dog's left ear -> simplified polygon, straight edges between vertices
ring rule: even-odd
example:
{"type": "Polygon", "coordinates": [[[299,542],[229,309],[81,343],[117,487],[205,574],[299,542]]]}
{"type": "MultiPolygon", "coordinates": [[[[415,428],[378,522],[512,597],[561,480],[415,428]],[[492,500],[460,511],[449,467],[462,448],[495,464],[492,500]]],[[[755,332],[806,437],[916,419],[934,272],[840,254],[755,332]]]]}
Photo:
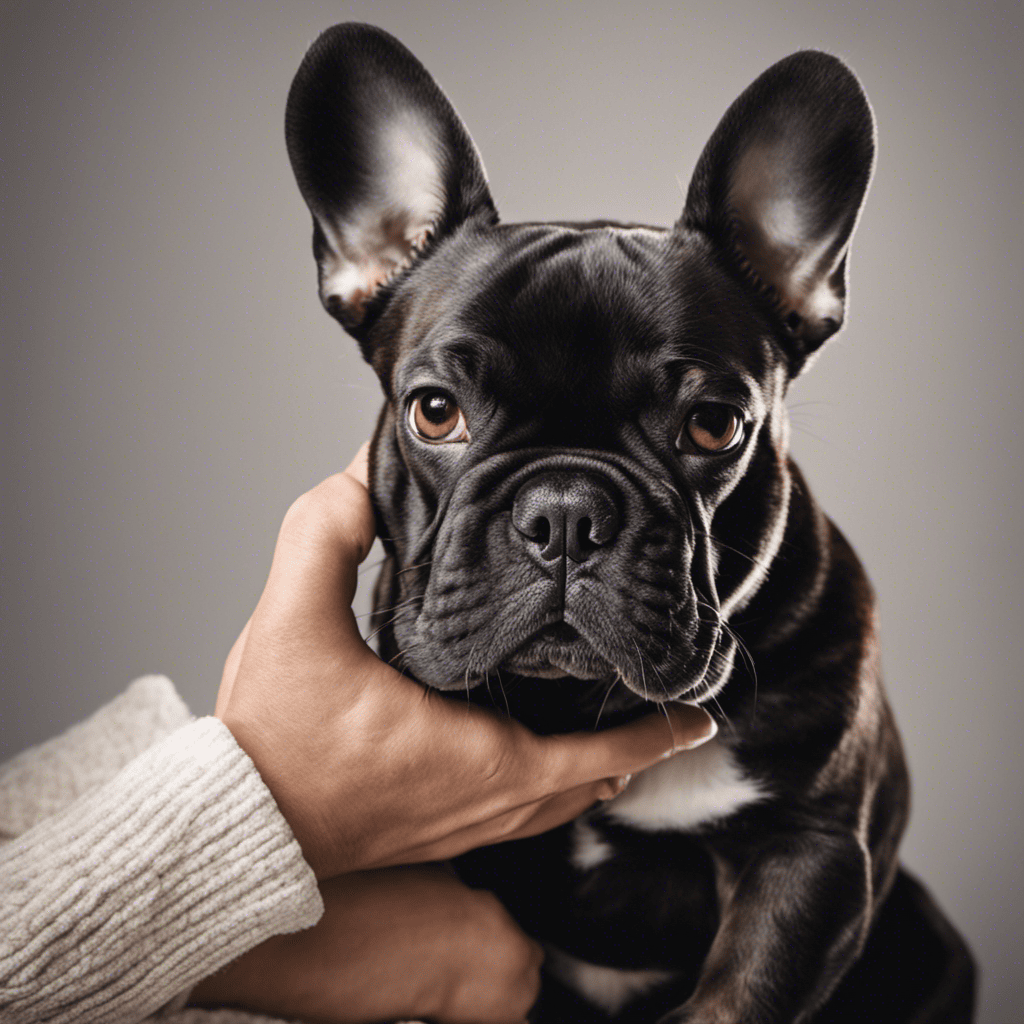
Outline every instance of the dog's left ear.
{"type": "Polygon", "coordinates": [[[293,81],[287,101],[285,127],[288,152],[300,190],[314,218],[314,247],[321,300],[329,312],[357,337],[388,294],[388,283],[415,262],[426,246],[475,216],[490,222],[498,220],[482,164],[467,130],[436,82],[414,56],[393,36],[372,26],[348,22],[326,30],[310,47],[293,81]]]}
{"type": "Polygon", "coordinates": [[[853,73],[837,58],[818,51],[802,51],[778,62],[756,79],[729,108],[702,153],[689,188],[681,226],[702,231],[718,244],[753,283],[773,300],[793,376],[802,369],[810,355],[841,326],[845,314],[846,262],[851,238],[873,169],[875,124],[865,95],[853,73]]]}

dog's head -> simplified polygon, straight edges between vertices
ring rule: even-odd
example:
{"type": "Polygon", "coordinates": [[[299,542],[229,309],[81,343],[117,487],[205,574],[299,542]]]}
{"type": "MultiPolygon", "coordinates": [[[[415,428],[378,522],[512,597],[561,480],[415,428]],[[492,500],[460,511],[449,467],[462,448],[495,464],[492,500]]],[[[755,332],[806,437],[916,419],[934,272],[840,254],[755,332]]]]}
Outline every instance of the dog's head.
{"type": "Polygon", "coordinates": [[[728,110],[700,157],[679,222],[669,230],[606,224],[500,224],[479,156],[464,126],[434,80],[400,43],[374,27],[344,24],[327,31],[310,48],[293,82],[285,118],[288,148],[302,194],[312,212],[321,300],[357,341],[379,376],[386,399],[374,443],[371,483],[390,557],[387,618],[403,662],[417,677],[445,690],[470,686],[495,673],[624,682],[627,700],[707,699],[731,670],[734,646],[724,622],[756,589],[781,540],[788,498],[786,386],[843,321],[847,253],[873,162],[873,122],[865,96],[841,61],[820,52],[797,52],[763,73],[728,110]]]}

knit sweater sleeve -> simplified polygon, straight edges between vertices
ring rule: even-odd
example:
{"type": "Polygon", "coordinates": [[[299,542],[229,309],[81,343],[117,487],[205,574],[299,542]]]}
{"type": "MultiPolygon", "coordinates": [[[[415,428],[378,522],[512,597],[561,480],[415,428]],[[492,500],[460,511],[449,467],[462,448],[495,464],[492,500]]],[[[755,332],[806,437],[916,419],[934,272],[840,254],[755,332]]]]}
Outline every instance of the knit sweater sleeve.
{"type": "MultiPolygon", "coordinates": [[[[315,879],[282,815],[251,761],[218,719],[203,718],[179,727],[132,759],[106,781],[68,799],[67,786],[54,786],[65,796],[52,798],[62,809],[43,817],[36,801],[25,798],[3,826],[16,833],[16,821],[33,823],[21,835],[0,847],[0,1020],[31,1024],[42,1021],[123,1024],[139,1020],[269,936],[310,927],[324,912],[315,879]]],[[[19,803],[10,794],[25,791],[38,767],[22,762],[20,789],[6,771],[8,808],[19,803]]],[[[49,747],[50,765],[70,765],[59,744],[49,747]]],[[[90,748],[89,738],[78,732],[79,754],[90,748]]]]}
{"type": "Polygon", "coordinates": [[[164,676],[151,675],[138,678],[119,696],[62,734],[22,752],[0,767],[0,840],[20,835],[37,823],[62,810],[80,796],[110,780],[136,756],[191,720],[193,716],[169,679],[164,676]]]}

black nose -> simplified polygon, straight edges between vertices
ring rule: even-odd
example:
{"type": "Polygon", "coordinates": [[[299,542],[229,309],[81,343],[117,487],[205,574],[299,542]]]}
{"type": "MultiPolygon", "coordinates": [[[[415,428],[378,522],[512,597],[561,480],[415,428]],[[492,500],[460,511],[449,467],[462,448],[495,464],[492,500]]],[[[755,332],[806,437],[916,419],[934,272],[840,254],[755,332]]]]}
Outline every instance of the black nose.
{"type": "Polygon", "coordinates": [[[518,532],[541,547],[540,555],[545,560],[554,560],[566,555],[574,562],[584,562],[597,548],[610,544],[618,533],[620,522],[616,501],[609,485],[600,478],[581,472],[548,471],[534,476],[521,486],[513,502],[512,521],[518,532]]]}

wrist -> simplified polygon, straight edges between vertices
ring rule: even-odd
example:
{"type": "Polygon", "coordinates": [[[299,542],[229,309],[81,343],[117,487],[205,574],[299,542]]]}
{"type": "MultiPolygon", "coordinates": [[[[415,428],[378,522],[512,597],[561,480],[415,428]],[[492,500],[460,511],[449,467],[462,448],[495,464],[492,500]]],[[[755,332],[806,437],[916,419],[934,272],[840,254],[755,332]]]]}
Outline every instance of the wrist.
{"type": "Polygon", "coordinates": [[[286,994],[278,965],[283,959],[284,947],[290,937],[281,935],[271,937],[248,951],[194,987],[188,998],[188,1006],[210,1008],[232,1006],[272,1012],[276,1004],[285,1005],[286,994]]]}
{"type": "Polygon", "coordinates": [[[347,858],[343,858],[330,841],[330,832],[320,808],[331,807],[339,818],[341,811],[339,804],[320,791],[326,773],[322,771],[312,771],[294,752],[298,745],[289,743],[286,737],[268,738],[258,723],[252,723],[229,707],[218,716],[243,752],[249,757],[299,846],[303,857],[318,881],[353,869],[347,858]]]}

